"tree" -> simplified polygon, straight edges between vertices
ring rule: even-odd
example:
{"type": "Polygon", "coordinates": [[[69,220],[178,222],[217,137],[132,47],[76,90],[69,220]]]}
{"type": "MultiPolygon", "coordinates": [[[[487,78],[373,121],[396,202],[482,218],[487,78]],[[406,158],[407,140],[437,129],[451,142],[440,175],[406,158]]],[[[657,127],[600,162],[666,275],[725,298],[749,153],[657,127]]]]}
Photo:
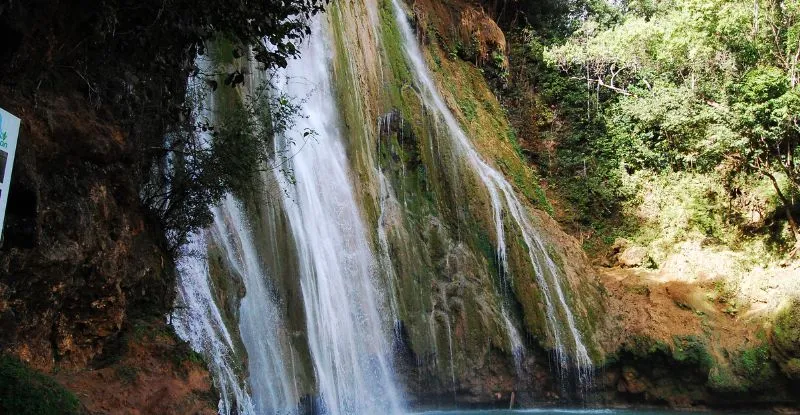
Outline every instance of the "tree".
{"type": "Polygon", "coordinates": [[[798,66],[800,55],[800,3],[796,0],[677,0],[660,5],[632,3],[620,5],[625,17],[619,22],[605,25],[590,17],[564,44],[549,48],[545,54],[551,64],[572,77],[583,80],[590,91],[595,90],[595,107],[608,125],[609,134],[597,142],[610,148],[619,161],[634,169],[711,172],[722,164],[734,161],[741,173],[751,171],[769,178],[782,204],[796,245],[794,251],[800,250],[800,231],[793,215],[794,197],[800,189],[800,171],[796,163],[800,133],[800,96],[798,66]],[[609,98],[600,100],[602,90],[612,93],[609,98]],[[787,178],[785,189],[776,175],[787,178]]]}
{"type": "Polygon", "coordinates": [[[796,242],[794,251],[800,248],[800,230],[792,212],[793,197],[800,186],[800,168],[796,163],[800,133],[800,126],[797,121],[800,116],[800,91],[795,87],[791,87],[790,74],[776,67],[759,67],[753,69],[746,74],[741,82],[734,87],[732,111],[735,128],[743,137],[734,148],[749,167],[769,178],[779,198],[783,204],[788,221],[796,242]],[[789,185],[789,193],[784,192],[776,177],[776,171],[785,175],[789,185]]]}

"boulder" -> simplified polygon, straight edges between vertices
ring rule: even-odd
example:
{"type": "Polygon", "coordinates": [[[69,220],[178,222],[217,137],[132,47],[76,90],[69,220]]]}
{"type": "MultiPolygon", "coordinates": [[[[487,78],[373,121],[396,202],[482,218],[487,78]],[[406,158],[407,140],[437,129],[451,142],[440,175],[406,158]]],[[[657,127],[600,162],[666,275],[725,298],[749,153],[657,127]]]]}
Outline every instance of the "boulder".
{"type": "Polygon", "coordinates": [[[618,265],[622,267],[639,267],[645,265],[648,259],[648,253],[646,248],[639,246],[630,246],[620,253],[617,258],[618,265]]]}

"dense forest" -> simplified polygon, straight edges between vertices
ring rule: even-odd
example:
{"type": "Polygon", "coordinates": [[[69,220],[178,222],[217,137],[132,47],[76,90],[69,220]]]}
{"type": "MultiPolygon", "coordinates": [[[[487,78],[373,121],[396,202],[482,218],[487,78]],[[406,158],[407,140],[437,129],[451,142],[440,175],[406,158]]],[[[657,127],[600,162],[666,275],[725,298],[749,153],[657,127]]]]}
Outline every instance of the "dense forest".
{"type": "Polygon", "coordinates": [[[529,156],[553,184],[554,191],[568,201],[563,218],[589,239],[588,249],[610,246],[616,236],[631,237],[660,251],[661,260],[677,243],[694,238],[706,245],[723,245],[747,251],[752,259],[779,258],[795,255],[800,237],[797,224],[798,167],[796,157],[800,129],[797,61],[800,54],[800,5],[791,1],[677,1],[590,2],[578,5],[561,17],[562,24],[538,27],[534,23],[514,33],[518,41],[511,50],[512,75],[525,87],[510,91],[506,100],[534,106],[539,114],[520,124],[528,135],[529,156]]]}

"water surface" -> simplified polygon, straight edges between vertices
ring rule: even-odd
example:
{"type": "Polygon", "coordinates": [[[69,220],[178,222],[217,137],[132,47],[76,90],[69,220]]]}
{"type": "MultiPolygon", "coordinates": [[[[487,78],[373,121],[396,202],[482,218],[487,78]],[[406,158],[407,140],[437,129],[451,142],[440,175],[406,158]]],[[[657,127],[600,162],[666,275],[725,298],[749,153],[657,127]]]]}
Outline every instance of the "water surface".
{"type": "Polygon", "coordinates": [[[430,411],[417,413],[417,415],[520,415],[524,414],[547,415],[654,415],[722,414],[754,414],[759,413],[763,414],[767,412],[739,411],[680,411],[653,409],[576,409],[540,408],[538,409],[510,410],[452,410],[430,411]]]}

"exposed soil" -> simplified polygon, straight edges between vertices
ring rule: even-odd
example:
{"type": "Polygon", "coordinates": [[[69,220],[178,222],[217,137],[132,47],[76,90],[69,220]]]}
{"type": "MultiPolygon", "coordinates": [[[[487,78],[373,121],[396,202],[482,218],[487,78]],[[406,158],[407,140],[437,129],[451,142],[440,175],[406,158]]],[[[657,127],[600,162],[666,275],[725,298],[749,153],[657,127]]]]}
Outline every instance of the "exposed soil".
{"type": "Polygon", "coordinates": [[[702,336],[707,333],[714,333],[714,343],[716,347],[734,350],[752,338],[760,325],[757,321],[725,313],[726,304],[718,301],[720,293],[715,292],[714,284],[700,284],[665,279],[661,272],[642,269],[608,268],[597,268],[602,284],[608,292],[607,310],[608,316],[605,320],[605,326],[598,339],[606,351],[617,350],[626,339],[638,335],[671,343],[674,336],[702,336]]]}

